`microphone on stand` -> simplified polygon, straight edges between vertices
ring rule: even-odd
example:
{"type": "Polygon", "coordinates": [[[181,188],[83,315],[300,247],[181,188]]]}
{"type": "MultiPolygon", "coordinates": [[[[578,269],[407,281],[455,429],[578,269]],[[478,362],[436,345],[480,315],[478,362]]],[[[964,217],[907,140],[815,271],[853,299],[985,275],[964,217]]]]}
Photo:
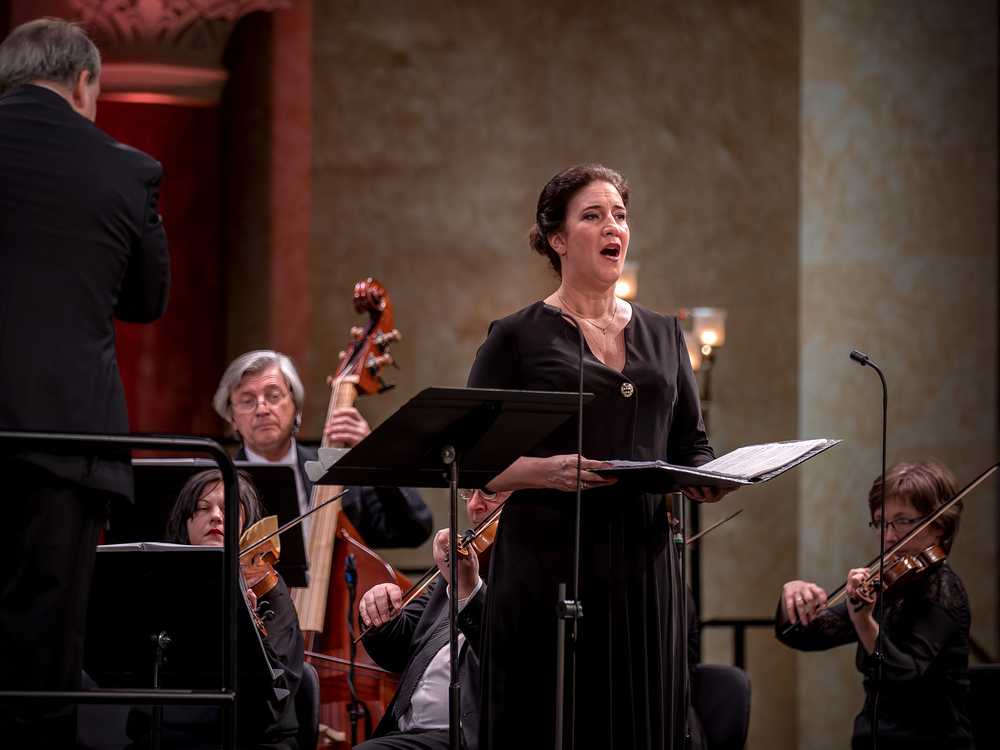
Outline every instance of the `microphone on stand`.
{"type": "MultiPolygon", "coordinates": [[[[879,376],[882,384],[883,392],[882,460],[882,480],[880,494],[881,514],[879,572],[880,581],[885,569],[885,527],[886,461],[887,421],[887,387],[883,372],[866,355],[857,350],[853,350],[850,354],[850,359],[861,365],[873,368],[879,376]]],[[[877,612],[879,628],[876,647],[875,658],[876,671],[875,678],[875,709],[872,714],[872,731],[873,741],[877,741],[878,731],[877,705],[882,677],[882,666],[884,658],[882,648],[882,640],[884,629],[884,608],[883,597],[879,596],[877,612]]]]}
{"type": "MultiPolygon", "coordinates": [[[[854,361],[858,363],[862,366],[864,366],[870,363],[869,358],[858,350],[853,350],[850,355],[850,358],[854,361]]],[[[872,365],[878,372],[878,368],[872,365]]]]}
{"type": "Polygon", "coordinates": [[[573,728],[575,724],[575,657],[578,619],[583,616],[582,605],[578,598],[579,569],[580,565],[582,445],[583,417],[583,375],[584,335],[577,319],[554,305],[543,304],[543,310],[546,314],[567,319],[577,328],[579,347],[579,394],[577,432],[577,470],[573,583],[571,599],[565,599],[565,583],[559,583],[557,614],[556,723],[556,749],[561,750],[564,727],[564,718],[565,627],[564,620],[572,620],[572,649],[570,663],[570,734],[567,746],[572,750],[574,743],[573,728]]]}

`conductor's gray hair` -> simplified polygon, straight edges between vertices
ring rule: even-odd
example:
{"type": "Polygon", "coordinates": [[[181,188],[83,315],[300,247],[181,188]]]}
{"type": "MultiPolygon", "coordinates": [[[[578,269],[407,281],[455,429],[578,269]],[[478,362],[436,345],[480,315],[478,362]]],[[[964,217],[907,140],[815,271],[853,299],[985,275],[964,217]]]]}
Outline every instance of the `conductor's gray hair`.
{"type": "Polygon", "coordinates": [[[231,395],[246,375],[258,375],[273,365],[278,366],[286,381],[297,411],[301,413],[305,398],[304,387],[292,360],[287,355],[271,350],[255,350],[237,357],[229,366],[223,375],[213,400],[213,405],[217,413],[228,422],[233,422],[231,395]]]}
{"type": "Polygon", "coordinates": [[[81,72],[85,70],[90,72],[90,84],[96,83],[101,71],[100,52],[81,27],[71,22],[56,18],[43,18],[17,26],[0,45],[0,95],[16,86],[39,80],[54,83],[71,90],[75,86],[81,72]]]}

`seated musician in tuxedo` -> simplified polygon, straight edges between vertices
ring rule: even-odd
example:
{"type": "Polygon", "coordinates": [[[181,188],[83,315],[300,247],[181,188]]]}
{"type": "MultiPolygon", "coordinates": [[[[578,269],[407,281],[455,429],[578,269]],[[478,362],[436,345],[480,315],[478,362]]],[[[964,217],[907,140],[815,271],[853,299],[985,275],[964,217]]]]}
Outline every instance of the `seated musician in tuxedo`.
{"type": "MultiPolygon", "coordinates": [[[[250,606],[270,618],[264,623],[267,633],[261,639],[271,667],[284,670],[276,686],[288,690],[290,695],[279,701],[241,703],[239,747],[275,750],[297,750],[296,734],[298,727],[294,703],[303,672],[304,642],[297,615],[284,580],[277,572],[277,583],[258,601],[252,590],[246,591],[250,606]]],[[[217,468],[194,474],[184,485],[168,518],[163,542],[204,546],[225,546],[225,504],[222,474],[217,468]]],[[[186,707],[165,710],[164,748],[218,748],[220,734],[219,709],[186,707]]],[[[262,518],[262,507],[256,489],[247,473],[239,470],[240,518],[240,534],[262,518]]],[[[149,708],[130,711],[128,737],[141,740],[132,747],[145,748],[149,738],[150,718],[149,708]]]]}
{"type": "MultiPolygon", "coordinates": [[[[288,464],[296,467],[296,481],[301,513],[309,511],[312,485],[305,472],[305,462],[318,460],[318,450],[298,443],[294,436],[298,430],[305,398],[304,387],[293,363],[287,355],[268,350],[256,350],[237,357],[224,372],[212,404],[219,415],[231,424],[242,444],[234,459],[260,463],[288,464]]],[[[370,547],[417,547],[429,538],[432,529],[432,514],[417,490],[410,488],[380,487],[349,487],[342,501],[344,513],[370,547]]],[[[331,441],[353,447],[371,432],[369,425],[355,408],[334,409],[323,431],[331,441]]],[[[303,530],[308,529],[309,519],[305,519],[303,530]]]]}
{"type": "MultiPolygon", "coordinates": [[[[402,604],[402,593],[396,584],[379,584],[365,593],[359,605],[359,616],[366,627],[384,625],[380,630],[364,637],[364,645],[369,654],[380,666],[401,675],[398,689],[371,739],[357,746],[366,750],[449,747],[449,688],[450,684],[449,597],[453,594],[448,559],[449,531],[445,528],[435,535],[433,546],[434,558],[442,574],[422,595],[392,617],[402,604]]],[[[458,576],[459,637],[458,642],[463,746],[475,750],[478,744],[479,656],[486,589],[475,550],[469,548],[468,556],[460,558],[458,576]]],[[[510,493],[463,492],[470,518],[477,527],[510,493]]]]}

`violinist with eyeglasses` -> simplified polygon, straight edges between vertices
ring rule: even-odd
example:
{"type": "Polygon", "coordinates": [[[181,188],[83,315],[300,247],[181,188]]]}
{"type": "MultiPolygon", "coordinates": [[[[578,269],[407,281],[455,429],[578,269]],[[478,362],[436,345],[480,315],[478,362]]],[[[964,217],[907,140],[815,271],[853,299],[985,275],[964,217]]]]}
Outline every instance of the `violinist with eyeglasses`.
{"type": "MultiPolygon", "coordinates": [[[[961,580],[944,559],[953,545],[963,507],[959,500],[928,524],[920,525],[957,494],[954,477],[947,468],[933,459],[919,462],[897,464],[885,473],[885,548],[889,551],[912,532],[892,558],[886,558],[880,598],[869,567],[851,569],[846,582],[846,601],[828,606],[827,592],[815,583],[794,579],[783,586],[776,618],[776,636],[785,644],[802,651],[823,650],[849,643],[858,643],[856,666],[864,676],[865,704],[854,725],[851,748],[963,750],[974,748],[970,727],[968,666],[970,621],[968,598],[961,580]],[[880,685],[875,686],[879,634],[878,603],[881,598],[885,607],[881,645],[883,659],[880,685]],[[873,718],[878,732],[873,739],[873,718]]],[[[881,475],[875,479],[867,498],[876,541],[882,531],[881,475]]]]}

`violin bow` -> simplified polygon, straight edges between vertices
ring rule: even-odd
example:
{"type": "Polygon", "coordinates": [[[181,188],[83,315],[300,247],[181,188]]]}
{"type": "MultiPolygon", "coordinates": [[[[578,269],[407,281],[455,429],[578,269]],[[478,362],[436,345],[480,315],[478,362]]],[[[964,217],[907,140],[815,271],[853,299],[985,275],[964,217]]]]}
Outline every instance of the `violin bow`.
{"type": "Polygon", "coordinates": [[[253,550],[262,545],[274,537],[302,522],[305,518],[347,494],[350,491],[346,489],[340,493],[312,509],[290,521],[273,532],[249,545],[240,551],[241,556],[248,552],[253,550]]]}
{"type": "Polygon", "coordinates": [[[726,517],[712,524],[706,528],[687,539],[685,543],[689,545],[701,537],[730,520],[743,511],[742,507],[726,517]]]}
{"type": "MultiPolygon", "coordinates": [[[[367,635],[376,633],[383,627],[394,619],[437,578],[441,571],[436,565],[427,571],[422,578],[409,589],[402,597],[401,606],[393,609],[388,620],[380,625],[367,626],[354,640],[355,645],[367,635]]],[[[465,548],[496,522],[504,505],[503,501],[473,530],[467,530],[458,543],[465,548]]]]}

